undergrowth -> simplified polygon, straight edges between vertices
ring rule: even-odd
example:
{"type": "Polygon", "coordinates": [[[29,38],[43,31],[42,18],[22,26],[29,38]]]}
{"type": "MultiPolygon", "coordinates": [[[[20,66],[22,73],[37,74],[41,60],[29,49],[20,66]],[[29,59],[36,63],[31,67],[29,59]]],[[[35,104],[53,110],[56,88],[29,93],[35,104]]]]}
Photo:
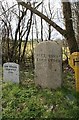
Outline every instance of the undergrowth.
{"type": "Polygon", "coordinates": [[[53,119],[62,118],[63,120],[66,118],[72,119],[74,120],[79,118],[79,109],[77,95],[75,91],[75,87],[74,72],[73,74],[71,70],[67,70],[70,69],[66,67],[63,71],[63,80],[61,88],[55,89],[57,90],[44,89],[35,86],[33,78],[34,78],[33,73],[32,71],[28,72],[21,71],[21,85],[10,83],[3,83],[3,87],[2,91],[3,91],[2,105],[3,109],[2,114],[2,119],[9,120],[13,119],[15,120],[18,118],[24,120],[24,119],[28,119],[28,120],[32,118],[38,120],[40,120],[44,118],[48,118],[53,119]]]}

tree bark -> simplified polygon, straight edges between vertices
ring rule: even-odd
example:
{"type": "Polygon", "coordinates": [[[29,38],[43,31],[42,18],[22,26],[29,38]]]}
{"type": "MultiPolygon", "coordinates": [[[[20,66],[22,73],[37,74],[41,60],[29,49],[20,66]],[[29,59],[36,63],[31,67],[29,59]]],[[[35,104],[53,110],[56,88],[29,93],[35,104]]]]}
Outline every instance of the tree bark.
{"type": "Polygon", "coordinates": [[[72,15],[71,6],[70,2],[62,2],[63,6],[63,12],[65,23],[66,30],[67,32],[67,37],[66,35],[67,42],[69,46],[70,51],[71,53],[75,51],[78,51],[78,47],[75,36],[75,32],[74,32],[73,28],[72,15]]]}

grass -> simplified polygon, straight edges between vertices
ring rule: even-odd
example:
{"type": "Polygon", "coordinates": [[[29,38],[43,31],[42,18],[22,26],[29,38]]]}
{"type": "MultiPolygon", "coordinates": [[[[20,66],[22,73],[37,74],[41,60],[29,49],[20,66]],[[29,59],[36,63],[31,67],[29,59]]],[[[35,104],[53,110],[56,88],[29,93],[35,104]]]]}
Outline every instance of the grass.
{"type": "Polygon", "coordinates": [[[2,66],[0,64],[0,120],[2,117],[2,112],[1,114],[2,106],[2,99],[1,101],[2,93],[2,66]]]}
{"type": "Polygon", "coordinates": [[[40,120],[40,119],[47,118],[63,118],[63,120],[66,118],[70,118],[69,119],[73,118],[74,120],[79,118],[79,110],[77,102],[77,97],[75,91],[75,86],[74,77],[71,71],[68,71],[66,66],[66,68],[63,72],[63,82],[62,87],[57,89],[58,90],[53,90],[38,88],[35,86],[33,78],[34,78],[33,73],[33,71],[28,72],[24,71],[21,71],[21,79],[22,85],[15,84],[11,83],[3,83],[3,95],[2,102],[3,110],[2,115],[3,113],[3,119],[7,120],[11,120],[13,118],[14,120],[18,118],[24,120],[25,118],[29,120],[30,118],[34,118],[37,120],[37,118],[40,120]]]}

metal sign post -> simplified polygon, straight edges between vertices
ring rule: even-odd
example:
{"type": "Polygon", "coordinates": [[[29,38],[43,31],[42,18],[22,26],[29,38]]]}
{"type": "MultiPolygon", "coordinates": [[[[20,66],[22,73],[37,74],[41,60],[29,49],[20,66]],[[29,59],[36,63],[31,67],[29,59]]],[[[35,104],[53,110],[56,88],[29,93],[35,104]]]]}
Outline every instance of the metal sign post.
{"type": "Polygon", "coordinates": [[[69,60],[69,65],[74,69],[75,73],[76,86],[76,91],[79,92],[79,52],[75,52],[71,54],[69,60]]]}

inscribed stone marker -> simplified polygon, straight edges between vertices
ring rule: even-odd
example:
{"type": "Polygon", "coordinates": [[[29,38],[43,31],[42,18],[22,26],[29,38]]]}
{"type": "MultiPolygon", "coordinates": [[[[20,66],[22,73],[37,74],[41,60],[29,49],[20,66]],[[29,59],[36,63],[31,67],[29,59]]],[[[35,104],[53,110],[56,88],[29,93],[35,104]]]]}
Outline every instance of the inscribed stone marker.
{"type": "Polygon", "coordinates": [[[15,63],[9,62],[8,63],[4,63],[3,68],[3,81],[6,82],[10,82],[11,81],[15,83],[19,83],[19,65],[15,63]]]}
{"type": "Polygon", "coordinates": [[[35,69],[35,83],[38,87],[38,85],[42,87],[43,88],[47,88],[56,89],[57,87],[61,87],[62,77],[62,55],[61,48],[56,42],[48,41],[44,41],[46,42],[39,43],[36,47],[34,51],[34,55],[35,69]]]}

